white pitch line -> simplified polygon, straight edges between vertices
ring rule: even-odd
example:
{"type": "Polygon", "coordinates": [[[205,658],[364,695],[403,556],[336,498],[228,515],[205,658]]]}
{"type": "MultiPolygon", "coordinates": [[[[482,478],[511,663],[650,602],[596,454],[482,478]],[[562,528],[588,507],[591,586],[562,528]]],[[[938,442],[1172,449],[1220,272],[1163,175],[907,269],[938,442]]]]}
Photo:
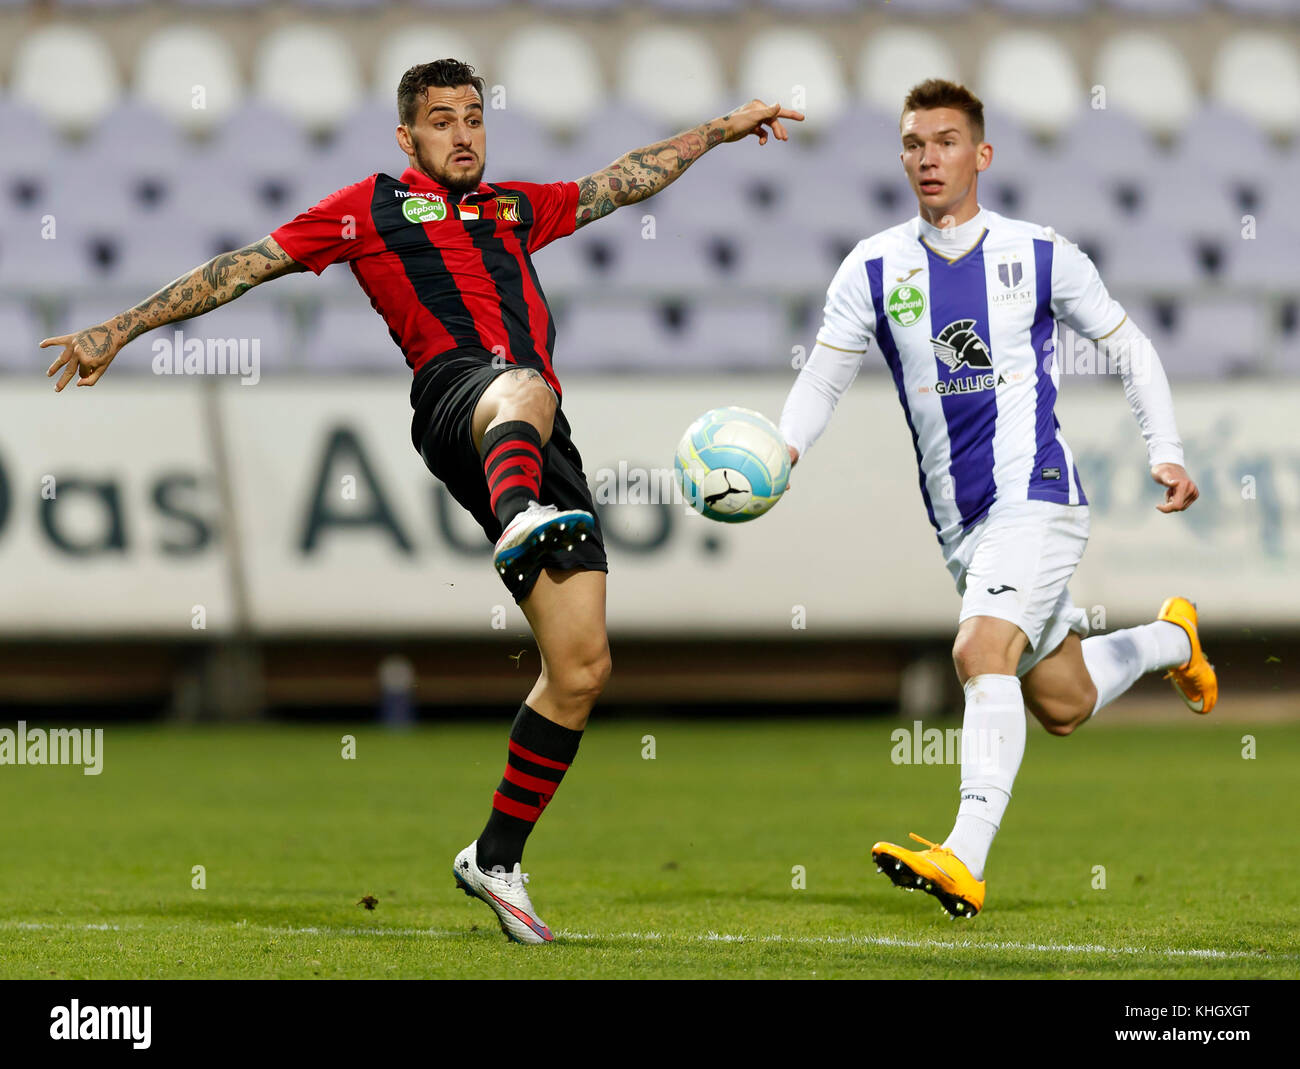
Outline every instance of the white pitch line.
{"type": "MultiPolygon", "coordinates": [[[[1045,944],[1002,941],[904,939],[890,936],[819,936],[751,935],[710,932],[702,934],[677,934],[648,931],[602,933],[555,930],[558,939],[575,941],[618,940],[657,942],[783,944],[795,946],[852,946],[934,950],[985,951],[990,950],[1053,954],[1108,955],[1150,955],[1160,957],[1223,960],[1237,959],[1271,962],[1300,960],[1300,954],[1278,954],[1204,948],[1171,948],[1090,944],[1045,944]]],[[[387,937],[462,938],[470,934],[468,929],[458,930],[340,926],[277,927],[236,922],[234,927],[273,935],[370,936],[387,937]]],[[[0,927],[23,930],[68,930],[157,931],[159,926],[25,922],[0,921],[0,927]]],[[[192,930],[191,924],[164,925],[168,930],[192,930]]]]}

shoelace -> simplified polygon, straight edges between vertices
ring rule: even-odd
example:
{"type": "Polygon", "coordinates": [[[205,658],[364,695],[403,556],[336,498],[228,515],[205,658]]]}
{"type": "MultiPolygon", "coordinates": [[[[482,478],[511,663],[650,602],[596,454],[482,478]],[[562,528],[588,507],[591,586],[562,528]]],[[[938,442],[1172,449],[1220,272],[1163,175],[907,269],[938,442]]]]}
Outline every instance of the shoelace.
{"type": "Polygon", "coordinates": [[[909,832],[910,838],[925,845],[931,849],[941,853],[953,853],[949,849],[934,843],[914,833],[909,832]]]}

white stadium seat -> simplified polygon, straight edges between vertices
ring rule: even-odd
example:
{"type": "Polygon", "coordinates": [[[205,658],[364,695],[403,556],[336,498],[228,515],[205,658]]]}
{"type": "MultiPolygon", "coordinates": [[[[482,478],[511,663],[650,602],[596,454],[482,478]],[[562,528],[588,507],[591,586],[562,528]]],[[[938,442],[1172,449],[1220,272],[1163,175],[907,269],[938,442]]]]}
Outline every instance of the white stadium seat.
{"type": "Polygon", "coordinates": [[[1212,65],[1210,96],[1212,100],[1245,114],[1271,134],[1291,135],[1300,129],[1300,61],[1293,46],[1284,37],[1262,32],[1242,32],[1222,43],[1212,65]]]}
{"type": "Polygon", "coordinates": [[[757,97],[769,102],[778,101],[784,106],[803,110],[807,117],[804,126],[814,129],[831,125],[848,106],[849,97],[838,56],[822,35],[788,26],[777,26],[761,31],[747,43],[741,58],[738,79],[738,88],[743,99],[757,97]]]}
{"type": "Polygon", "coordinates": [[[910,27],[885,28],[869,36],[859,56],[856,81],[860,98],[866,103],[890,113],[900,112],[907,92],[916,84],[929,78],[939,78],[960,81],[960,74],[955,56],[944,40],[933,32],[910,27]]]}
{"type": "Polygon", "coordinates": [[[1011,113],[1029,128],[1039,133],[1053,133],[1077,115],[1085,102],[1082,84],[1073,60],[1056,35],[1035,31],[1014,31],[999,35],[988,42],[981,57],[978,82],[974,89],[986,103],[1011,113]]]}
{"type": "Polygon", "coordinates": [[[361,81],[352,45],[337,32],[322,26],[294,23],[273,31],[262,40],[254,60],[254,82],[258,99],[281,110],[311,130],[329,129],[360,103],[361,81]]]}
{"type": "Polygon", "coordinates": [[[243,95],[243,86],[233,50],[223,38],[197,25],[174,25],[155,30],[145,40],[135,61],[134,88],[135,95],[184,128],[199,131],[209,130],[237,106],[243,95]]]}
{"type": "Polygon", "coordinates": [[[713,115],[725,102],[726,93],[719,61],[706,37],[695,31],[679,26],[652,27],[632,36],[623,52],[617,67],[619,72],[617,89],[622,99],[655,118],[680,128],[691,126],[713,115]]]}
{"type": "Polygon", "coordinates": [[[504,90],[506,110],[517,109],[539,120],[549,129],[567,132],[575,130],[603,103],[604,89],[596,55],[592,47],[580,33],[554,25],[538,25],[515,32],[501,47],[496,64],[504,90]]]}
{"type": "Polygon", "coordinates": [[[84,27],[56,23],[21,35],[12,61],[10,91],[17,100],[31,104],[62,131],[75,133],[83,132],[116,104],[121,92],[119,74],[109,50],[99,35],[84,27]]]}
{"type": "Polygon", "coordinates": [[[413,66],[445,58],[454,58],[474,65],[478,74],[483,75],[482,57],[465,36],[437,21],[430,20],[407,26],[387,36],[381,44],[374,64],[371,91],[374,97],[381,100],[395,102],[398,85],[403,74],[413,66]]]}
{"type": "Polygon", "coordinates": [[[1107,109],[1113,108],[1129,112],[1151,131],[1162,134],[1174,133],[1188,121],[1195,111],[1198,101],[1190,69],[1181,51],[1165,37],[1146,32],[1133,32],[1113,36],[1105,42],[1098,53],[1095,69],[1095,84],[1104,89],[1107,109]]]}

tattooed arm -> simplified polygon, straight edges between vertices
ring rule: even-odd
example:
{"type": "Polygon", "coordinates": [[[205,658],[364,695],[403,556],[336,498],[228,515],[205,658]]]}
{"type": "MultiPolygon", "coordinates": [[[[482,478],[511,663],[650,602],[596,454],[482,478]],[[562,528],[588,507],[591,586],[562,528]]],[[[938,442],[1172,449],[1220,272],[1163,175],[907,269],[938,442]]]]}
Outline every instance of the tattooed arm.
{"type": "Polygon", "coordinates": [[[611,212],[619,207],[646,199],[666,187],[707,151],[721,143],[735,141],[752,134],[758,137],[761,144],[766,144],[769,125],[773,136],[780,140],[789,140],[781,119],[803,120],[802,113],[768,104],[756,99],[724,116],[707,122],[667,140],[629,152],[606,168],[579,180],[576,227],[580,227],[611,212]]]}
{"type": "Polygon", "coordinates": [[[290,257],[274,239],[268,236],[241,249],[219,255],[167,285],[131,309],[102,323],[75,333],[43,340],[40,347],[62,345],[64,350],[46,372],[49,378],[65,370],[54,388],[59,392],[80,372],[78,386],[94,386],[120,349],[142,334],[157,327],[198,316],[231,301],[254,286],[286,274],[308,269],[290,257]]]}

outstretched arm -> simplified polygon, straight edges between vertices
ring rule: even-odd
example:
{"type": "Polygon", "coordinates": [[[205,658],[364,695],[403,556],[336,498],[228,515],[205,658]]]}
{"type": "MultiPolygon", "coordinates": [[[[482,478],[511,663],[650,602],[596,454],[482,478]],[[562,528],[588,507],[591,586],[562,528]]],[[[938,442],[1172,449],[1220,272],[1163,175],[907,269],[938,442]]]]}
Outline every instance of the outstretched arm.
{"type": "Polygon", "coordinates": [[[1165,501],[1155,507],[1165,513],[1185,510],[1199,498],[1199,490],[1183,465],[1183,449],[1174,418],[1173,402],[1165,372],[1152,344],[1145,334],[1126,316],[1118,328],[1097,342],[1099,353],[1120,374],[1129,403],[1147,446],[1149,467],[1154,480],[1166,488],[1165,501]]]}
{"type": "Polygon", "coordinates": [[[44,339],[40,347],[63,345],[63,350],[46,373],[49,378],[64,370],[54,389],[61,392],[79,371],[78,386],[92,386],[98,381],[120,349],[138,336],[157,327],[198,316],[231,301],[254,286],[289,273],[308,270],[292,258],[269,236],[233,252],[223,253],[168,284],[136,306],[100,324],[72,334],[44,339]]]}
{"type": "Polygon", "coordinates": [[[801,113],[756,99],[724,116],[709,121],[666,140],[634,150],[600,171],[580,179],[576,223],[577,229],[623,206],[644,200],[666,187],[707,151],[721,143],[735,141],[752,134],[764,145],[768,138],[768,126],[778,140],[789,140],[782,119],[803,120],[801,113]]]}

